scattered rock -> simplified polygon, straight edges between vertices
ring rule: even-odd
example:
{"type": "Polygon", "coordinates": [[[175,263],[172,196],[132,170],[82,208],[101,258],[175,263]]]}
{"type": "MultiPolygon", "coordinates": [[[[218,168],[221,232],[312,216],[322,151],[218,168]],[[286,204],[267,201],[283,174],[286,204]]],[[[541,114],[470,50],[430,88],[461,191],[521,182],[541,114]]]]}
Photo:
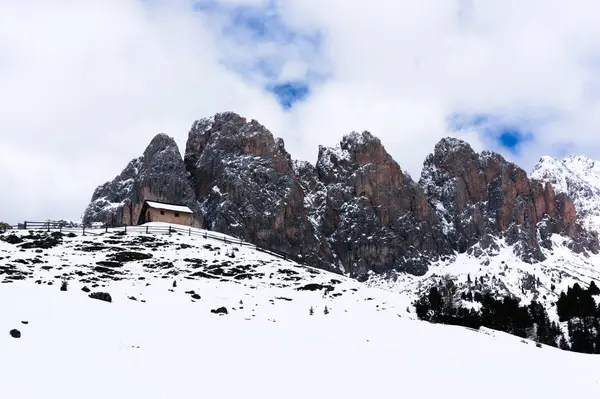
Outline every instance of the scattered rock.
{"type": "Polygon", "coordinates": [[[296,290],[301,291],[312,291],[325,290],[326,292],[333,291],[334,287],[332,286],[315,283],[310,283],[303,286],[296,289],[296,290]]]}
{"type": "Polygon", "coordinates": [[[6,237],[2,237],[1,240],[10,244],[14,244],[13,245],[22,243],[24,240],[18,236],[14,234],[11,234],[6,237]]]}
{"type": "Polygon", "coordinates": [[[10,335],[14,338],[21,338],[21,333],[20,331],[16,329],[12,329],[10,332],[10,335]]]}
{"type": "Polygon", "coordinates": [[[94,292],[89,295],[90,299],[91,298],[100,300],[108,302],[112,302],[112,299],[109,293],[101,292],[94,292]]]}
{"type": "Polygon", "coordinates": [[[225,307],[219,307],[219,308],[211,310],[211,313],[223,315],[224,314],[228,314],[227,308],[225,307]]]}

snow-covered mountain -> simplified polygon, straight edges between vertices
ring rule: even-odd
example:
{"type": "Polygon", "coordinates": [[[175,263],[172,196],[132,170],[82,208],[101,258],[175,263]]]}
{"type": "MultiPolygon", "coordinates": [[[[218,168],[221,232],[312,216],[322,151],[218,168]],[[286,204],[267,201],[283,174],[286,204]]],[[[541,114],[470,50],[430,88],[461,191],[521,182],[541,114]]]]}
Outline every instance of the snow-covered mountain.
{"type": "Polygon", "coordinates": [[[334,148],[320,146],[316,163],[294,162],[283,142],[256,120],[248,120],[230,111],[193,122],[182,158],[173,139],[161,134],[153,139],[142,157],[132,161],[113,181],[100,186],[93,195],[84,217],[86,223],[100,222],[112,225],[135,224],[144,199],[183,203],[194,209],[196,226],[237,237],[322,269],[334,270],[364,282],[372,272],[382,275],[404,272],[418,277],[427,274],[433,264],[453,262],[457,255],[468,253],[476,258],[498,251],[497,242],[502,241],[523,261],[530,264],[545,261],[557,241],[575,254],[598,254],[600,245],[596,236],[585,229],[577,218],[576,207],[568,194],[555,192],[552,185],[532,180],[523,169],[494,152],[477,153],[464,141],[449,137],[440,140],[425,160],[422,174],[418,180],[411,178],[391,156],[377,137],[367,131],[347,133],[334,148]],[[563,238],[555,241],[554,234],[563,238]]]}
{"type": "MultiPolygon", "coordinates": [[[[432,266],[430,275],[420,277],[405,275],[392,286],[368,284],[269,255],[228,237],[226,242],[196,235],[174,234],[146,234],[144,227],[126,232],[90,230],[85,235],[21,231],[6,232],[0,236],[0,354],[1,393],[10,398],[64,397],[69,398],[143,397],[148,398],[203,396],[218,398],[395,397],[399,394],[456,398],[465,396],[464,389],[449,389],[457,386],[485,392],[487,398],[522,397],[563,398],[565,394],[587,394],[597,389],[600,358],[561,351],[489,329],[475,331],[460,327],[435,325],[416,320],[410,304],[419,286],[450,270],[461,278],[482,279],[482,285],[505,276],[507,290],[518,292],[526,287],[529,294],[550,295],[552,278],[560,289],[570,282],[598,277],[583,255],[574,263],[564,263],[564,256],[572,258],[565,247],[554,254],[553,264],[527,265],[499,241],[499,255],[476,262],[465,253],[450,264],[432,266]],[[109,293],[111,302],[90,298],[95,292],[109,293]],[[490,389],[502,381],[502,390],[490,389]],[[532,274],[525,284],[520,277],[532,274]],[[533,376],[544,376],[544,385],[533,376]],[[11,337],[17,329],[21,338],[11,337]]],[[[150,231],[165,225],[150,224],[150,231]]]]}
{"type": "Polygon", "coordinates": [[[592,160],[583,156],[570,156],[562,160],[558,160],[548,156],[543,156],[534,168],[531,177],[538,180],[551,183],[557,193],[565,193],[572,199],[576,207],[578,215],[586,227],[592,230],[600,231],[600,162],[592,160]]]}

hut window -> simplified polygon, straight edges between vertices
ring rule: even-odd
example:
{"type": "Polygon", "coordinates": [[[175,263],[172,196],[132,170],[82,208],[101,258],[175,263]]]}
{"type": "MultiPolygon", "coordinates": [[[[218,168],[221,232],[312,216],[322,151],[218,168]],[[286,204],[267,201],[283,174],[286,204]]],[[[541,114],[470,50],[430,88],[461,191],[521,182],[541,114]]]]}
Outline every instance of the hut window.
{"type": "Polygon", "coordinates": [[[174,215],[175,217],[179,217],[179,213],[177,212],[175,212],[174,215]]]}
{"type": "Polygon", "coordinates": [[[165,213],[164,209],[163,211],[162,209],[160,212],[161,215],[164,215],[165,213]]]}

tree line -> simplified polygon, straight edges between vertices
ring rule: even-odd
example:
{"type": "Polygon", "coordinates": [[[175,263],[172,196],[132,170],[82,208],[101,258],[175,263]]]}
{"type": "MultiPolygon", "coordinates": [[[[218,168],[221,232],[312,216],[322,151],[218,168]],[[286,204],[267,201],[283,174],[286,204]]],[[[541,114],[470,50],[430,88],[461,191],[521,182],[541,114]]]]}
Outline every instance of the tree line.
{"type": "Polygon", "coordinates": [[[600,309],[593,297],[600,294],[598,287],[593,281],[586,290],[576,283],[565,292],[561,293],[555,304],[560,322],[567,326],[567,334],[563,334],[559,323],[550,320],[547,311],[543,305],[535,300],[527,305],[521,305],[519,299],[509,296],[496,297],[489,293],[470,290],[459,292],[457,287],[449,277],[444,277],[439,285],[432,287],[413,303],[419,319],[435,323],[457,325],[477,329],[482,326],[502,331],[543,344],[577,352],[600,354],[600,309]]]}

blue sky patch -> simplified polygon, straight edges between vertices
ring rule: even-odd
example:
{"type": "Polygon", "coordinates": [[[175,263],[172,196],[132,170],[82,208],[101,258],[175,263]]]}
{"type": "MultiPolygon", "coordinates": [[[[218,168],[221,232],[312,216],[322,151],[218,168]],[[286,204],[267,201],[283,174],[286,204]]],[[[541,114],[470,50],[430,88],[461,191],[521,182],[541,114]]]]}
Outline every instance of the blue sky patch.
{"type": "Polygon", "coordinates": [[[492,141],[495,146],[514,152],[518,152],[520,146],[524,143],[534,139],[531,121],[525,120],[510,120],[504,117],[488,114],[475,114],[471,115],[463,114],[453,114],[446,120],[450,129],[457,132],[469,130],[476,131],[486,141],[492,141]]]}
{"type": "Polygon", "coordinates": [[[310,93],[310,86],[305,82],[285,82],[267,86],[267,90],[273,94],[274,94],[281,106],[286,110],[291,108],[294,104],[307,98],[310,93]]]}
{"type": "MultiPolygon", "coordinates": [[[[224,52],[221,64],[243,77],[248,81],[275,96],[282,108],[287,110],[291,108],[299,101],[307,99],[310,95],[314,86],[325,81],[329,75],[322,49],[323,36],[319,30],[300,30],[289,24],[278,8],[278,0],[273,0],[261,5],[233,5],[217,0],[198,0],[194,5],[194,11],[206,17],[215,34],[233,46],[239,46],[240,51],[224,52]],[[285,72],[291,70],[285,66],[290,65],[301,65],[307,70],[291,75],[285,72]]],[[[299,71],[293,67],[293,71],[299,71]]]]}

